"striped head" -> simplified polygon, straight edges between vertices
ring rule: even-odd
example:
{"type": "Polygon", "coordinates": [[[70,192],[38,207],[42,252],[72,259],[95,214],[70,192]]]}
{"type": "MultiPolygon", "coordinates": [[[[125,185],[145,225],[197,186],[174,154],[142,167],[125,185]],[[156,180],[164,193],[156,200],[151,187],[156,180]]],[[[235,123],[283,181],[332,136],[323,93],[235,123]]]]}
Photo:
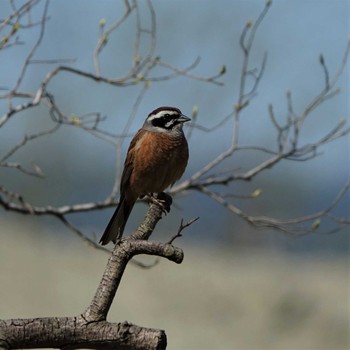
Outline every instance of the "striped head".
{"type": "Polygon", "coordinates": [[[176,132],[174,133],[182,132],[183,123],[191,120],[187,117],[177,108],[173,107],[159,107],[150,113],[147,118],[143,126],[143,128],[150,131],[159,132],[176,132]]]}

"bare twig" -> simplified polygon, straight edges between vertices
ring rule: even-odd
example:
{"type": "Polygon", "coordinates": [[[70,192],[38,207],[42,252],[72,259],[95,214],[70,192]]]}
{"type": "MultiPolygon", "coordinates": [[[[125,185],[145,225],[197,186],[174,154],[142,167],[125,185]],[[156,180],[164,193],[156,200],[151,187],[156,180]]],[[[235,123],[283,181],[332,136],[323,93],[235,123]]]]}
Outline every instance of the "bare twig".
{"type": "Polygon", "coordinates": [[[136,1],[133,1],[131,6],[128,1],[124,1],[125,6],[125,10],[124,14],[109,27],[106,31],[104,30],[105,24],[102,20],[99,24],[101,32],[98,42],[94,51],[93,58],[95,68],[95,72],[96,76],[100,76],[100,67],[99,56],[103,49],[107,44],[110,36],[115,30],[119,28],[124,21],[130,16],[131,12],[135,9],[136,5],[136,1]]]}
{"type": "Polygon", "coordinates": [[[49,2],[50,1],[46,0],[43,13],[42,16],[41,24],[40,33],[36,42],[26,58],[23,65],[17,81],[13,89],[13,91],[17,91],[22,82],[29,64],[32,58],[36,52],[40,45],[44,36],[47,14],[49,2]]]}
{"type": "Polygon", "coordinates": [[[159,78],[150,78],[151,81],[158,81],[167,80],[174,77],[181,76],[185,76],[195,80],[212,83],[220,86],[224,86],[223,82],[218,81],[217,79],[221,77],[224,73],[222,69],[219,73],[209,77],[204,77],[189,73],[192,70],[198,65],[200,61],[200,57],[196,57],[198,58],[188,67],[184,69],[179,69],[175,67],[168,63],[163,62],[160,60],[157,61],[157,64],[162,67],[166,68],[174,72],[173,73],[172,75],[157,77],[159,78]]]}
{"type": "Polygon", "coordinates": [[[333,215],[329,214],[337,205],[349,190],[350,186],[350,181],[348,181],[341,189],[331,204],[326,208],[318,212],[309,215],[291,219],[287,219],[285,220],[262,216],[253,216],[249,215],[233,204],[226,201],[224,197],[204,187],[200,187],[199,190],[213,199],[235,214],[254,226],[258,228],[270,228],[294,235],[303,235],[314,232],[318,228],[313,225],[304,225],[307,223],[313,222],[323,217],[330,217],[333,221],[337,222],[337,218],[333,215]]]}
{"type": "MultiPolygon", "coordinates": [[[[66,215],[112,207],[118,204],[114,199],[118,191],[121,172],[121,151],[125,138],[131,136],[130,127],[152,82],[164,81],[181,76],[221,86],[220,77],[226,73],[225,65],[216,75],[200,76],[192,73],[201,61],[197,58],[188,67],[180,68],[162,60],[156,54],[157,33],[156,14],[151,2],[147,0],[147,8],[150,18],[147,27],[137,0],[124,0],[125,11],[107,28],[104,21],[100,21],[100,37],[94,52],[94,72],[86,71],[79,68],[70,66],[66,60],[36,60],[34,56],[42,42],[48,17],[48,0],[44,4],[44,10],[39,21],[31,19],[31,8],[40,2],[31,0],[19,8],[13,7],[13,14],[0,23],[0,29],[7,27],[13,31],[19,21],[24,15],[28,14],[28,26],[40,23],[40,29],[37,39],[25,59],[19,76],[13,88],[8,88],[0,98],[9,100],[9,108],[0,118],[0,128],[14,116],[26,110],[39,106],[46,107],[55,124],[52,133],[62,124],[77,128],[114,145],[117,153],[116,165],[117,169],[113,187],[108,196],[100,201],[58,207],[46,206],[39,207],[26,202],[7,191],[4,186],[0,188],[0,205],[9,210],[24,214],[37,215],[53,215],[79,236],[84,234],[67,220],[66,215]],[[141,84],[141,88],[121,134],[116,134],[102,128],[105,116],[98,112],[92,112],[81,115],[69,112],[55,101],[54,94],[49,90],[54,79],[63,74],[68,74],[119,88],[141,84]],[[131,15],[135,16],[135,39],[133,48],[131,69],[120,77],[102,76],[99,57],[112,35],[131,15]],[[59,64],[48,72],[35,92],[20,91],[22,81],[28,73],[30,64],[59,64]],[[155,75],[155,68],[166,70],[163,75],[155,75]],[[22,99],[16,106],[12,106],[12,101],[22,99]]],[[[210,128],[200,125],[197,118],[198,110],[193,117],[188,136],[197,130],[208,132],[215,130],[231,121],[232,134],[229,147],[212,159],[189,178],[173,187],[169,193],[176,194],[186,194],[191,190],[199,191],[229,207],[231,211],[257,226],[259,222],[264,227],[281,225],[282,230],[284,222],[270,218],[252,218],[227,202],[228,198],[237,198],[229,193],[220,195],[208,189],[215,185],[226,185],[238,180],[250,181],[262,172],[275,166],[283,160],[304,161],[314,158],[320,154],[322,146],[350,133],[350,128],[345,126],[346,121],[342,120],[318,139],[310,143],[304,144],[300,141],[300,134],[305,121],[315,109],[328,99],[339,93],[335,86],[346,65],[350,50],[350,42],[346,47],[343,59],[332,77],[322,55],[320,61],[325,77],[325,85],[317,95],[307,104],[299,115],[295,112],[291,92],[287,92],[287,116],[284,122],[277,118],[271,104],[269,108],[270,119],[276,131],[277,145],[275,150],[258,145],[243,145],[240,139],[240,120],[243,112],[255,97],[264,74],[267,60],[267,53],[262,58],[260,67],[250,67],[250,59],[257,32],[271,5],[271,1],[267,1],[256,21],[249,21],[243,29],[240,41],[243,58],[239,83],[239,91],[233,110],[216,124],[210,128]],[[225,174],[218,172],[218,167],[226,160],[243,151],[260,152],[265,158],[247,170],[234,169],[225,174]]],[[[0,162],[0,166],[15,168],[28,174],[38,176],[42,175],[40,168],[34,164],[32,171],[19,163],[9,161],[12,156],[29,142],[50,133],[50,130],[26,136],[3,155],[0,162]]],[[[20,29],[26,28],[21,24],[20,29]]]]}
{"type": "MultiPolygon", "coordinates": [[[[198,218],[186,222],[182,220],[176,234],[166,243],[148,241],[163,212],[159,206],[152,203],[143,222],[133,234],[115,245],[112,252],[101,246],[70,220],[70,215],[114,207],[118,204],[114,198],[118,191],[121,172],[121,150],[126,138],[131,136],[130,129],[151,84],[181,76],[186,78],[219,86],[223,85],[220,79],[227,72],[224,65],[218,73],[202,76],[194,73],[200,62],[199,56],[187,67],[181,68],[160,58],[156,51],[157,37],[156,13],[150,0],[141,6],[137,0],[124,0],[124,11],[107,27],[106,21],[102,19],[99,24],[100,35],[92,56],[94,66],[92,71],[73,66],[73,60],[51,59],[34,58],[43,42],[48,16],[49,1],[30,0],[17,8],[18,2],[10,1],[11,14],[0,22],[0,30],[4,31],[0,46],[0,51],[24,43],[19,36],[19,31],[39,26],[33,43],[23,61],[13,87],[2,86],[0,99],[9,105],[0,117],[0,129],[23,112],[39,106],[45,110],[55,123],[52,128],[25,136],[21,141],[4,151],[0,158],[0,167],[14,168],[29,175],[43,176],[41,169],[34,162],[32,170],[10,159],[32,141],[54,133],[63,125],[76,128],[115,145],[117,154],[115,179],[109,195],[98,201],[80,203],[55,207],[50,205],[37,206],[25,199],[22,194],[9,190],[10,186],[0,186],[0,206],[7,210],[26,215],[43,215],[55,217],[80,239],[93,248],[110,253],[110,259],[90,306],[80,316],[67,318],[15,320],[0,321],[0,334],[17,335],[18,325],[22,327],[21,340],[42,339],[43,334],[51,340],[50,344],[62,348],[96,346],[96,334],[110,347],[145,349],[136,342],[143,341],[147,335],[152,339],[159,337],[149,348],[165,348],[165,332],[143,329],[126,323],[114,324],[105,321],[126,266],[135,255],[143,254],[166,258],[176,263],[182,263],[183,251],[171,245],[175,239],[182,236],[183,230],[195,222],[198,218]],[[66,75],[77,77],[91,82],[106,84],[116,89],[139,85],[140,89],[121,133],[115,133],[102,129],[106,118],[103,113],[92,111],[82,114],[69,111],[54,98],[54,80],[66,75]],[[135,39],[130,53],[131,61],[130,68],[116,77],[104,75],[100,60],[100,55],[121,25],[131,23],[131,18],[135,19],[135,39]],[[22,82],[29,77],[30,67],[35,64],[47,68],[47,64],[52,64],[41,83],[30,92],[25,89],[22,82]],[[61,327],[78,337],[67,346],[67,339],[59,336],[50,339],[52,331],[61,327]],[[44,4],[39,18],[34,18],[39,11],[31,11],[37,4],[44,4]],[[146,7],[149,18],[145,19],[143,11],[146,7]],[[37,325],[42,333],[32,327],[37,325]],[[130,344],[125,339],[133,339],[130,344]],[[129,332],[126,338],[124,332],[129,332]]],[[[171,189],[170,193],[185,195],[192,190],[197,191],[215,201],[256,228],[270,228],[295,235],[323,232],[323,219],[330,220],[335,227],[327,231],[333,233],[350,223],[350,218],[338,217],[334,214],[336,207],[349,192],[350,180],[345,184],[331,203],[317,212],[290,219],[251,215],[235,204],[235,199],[254,199],[260,195],[261,188],[245,196],[225,192],[217,193],[217,189],[236,181],[250,181],[263,172],[274,167],[283,160],[306,161],[319,155],[323,146],[349,134],[350,130],[343,118],[314,142],[304,143],[300,138],[305,122],[317,108],[341,91],[335,87],[344,70],[350,54],[350,41],[346,47],[343,58],[335,73],[331,74],[322,55],[319,60],[323,71],[325,84],[298,114],[290,90],[286,96],[286,116],[284,122],[275,113],[271,103],[268,110],[271,122],[276,132],[277,145],[271,148],[259,145],[244,145],[241,140],[241,117],[257,95],[267,62],[267,52],[263,56],[258,67],[251,67],[251,57],[257,33],[271,5],[268,0],[256,20],[247,22],[240,38],[243,60],[240,72],[238,91],[232,111],[210,128],[198,124],[198,108],[193,109],[188,138],[197,130],[208,132],[215,130],[229,122],[231,130],[230,145],[187,179],[171,189]],[[239,152],[254,151],[263,157],[248,169],[237,168],[222,173],[220,166],[239,152]]],[[[134,262],[144,268],[151,267],[158,263],[158,259],[151,265],[134,262]]],[[[0,338],[0,348],[7,348],[7,344],[0,338]]],[[[35,345],[49,345],[36,341],[35,345]]]]}
{"type": "Polygon", "coordinates": [[[199,217],[197,217],[195,218],[190,220],[185,223],[184,222],[182,218],[180,224],[180,225],[176,234],[166,243],[171,244],[172,244],[174,240],[180,237],[182,237],[182,232],[183,230],[191,225],[199,219],[199,217]]]}
{"type": "MultiPolygon", "coordinates": [[[[184,182],[173,189],[173,193],[183,190],[187,187],[191,187],[197,180],[201,178],[214,168],[223,162],[227,158],[233,156],[237,149],[238,144],[239,124],[240,112],[247,106],[249,102],[246,98],[246,90],[245,90],[247,75],[248,77],[247,71],[252,45],[254,41],[256,32],[260,23],[265,16],[270,6],[270,2],[268,1],[253,27],[247,40],[247,44],[245,44],[245,35],[252,25],[249,21],[246,26],[241,37],[242,49],[244,53],[244,57],[241,72],[239,95],[234,110],[233,130],[231,146],[225,151],[220,154],[201,169],[192,175],[190,179],[184,182]]],[[[264,58],[261,70],[253,90],[249,90],[249,95],[254,94],[261,79],[261,75],[263,72],[266,58],[264,58]]]]}
{"type": "Polygon", "coordinates": [[[3,162],[4,162],[12,156],[19,150],[25,146],[28,142],[32,141],[44,136],[49,135],[55,132],[59,129],[60,125],[58,124],[56,125],[55,125],[51,128],[47,130],[32,134],[28,136],[29,135],[24,136],[23,140],[16,145],[3,156],[0,159],[0,165],[1,167],[3,162]]]}
{"type": "Polygon", "coordinates": [[[14,18],[20,18],[25,15],[29,13],[30,11],[40,0],[30,0],[26,2],[20,7],[21,8],[16,9],[4,20],[0,21],[0,31],[5,27],[8,25],[13,25],[12,20],[13,22],[14,18]]]}

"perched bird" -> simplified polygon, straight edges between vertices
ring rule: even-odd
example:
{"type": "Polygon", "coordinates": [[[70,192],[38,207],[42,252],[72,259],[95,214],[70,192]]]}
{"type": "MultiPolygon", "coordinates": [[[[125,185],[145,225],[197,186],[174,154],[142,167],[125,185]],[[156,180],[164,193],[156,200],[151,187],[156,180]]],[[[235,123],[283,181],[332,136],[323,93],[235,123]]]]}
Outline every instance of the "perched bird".
{"type": "Polygon", "coordinates": [[[142,127],[135,135],[130,144],[126,157],[120,185],[120,199],[117,207],[101,238],[100,242],[103,246],[111,241],[115,243],[121,239],[125,226],[136,200],[140,197],[162,192],[168,187],[176,182],[182,175],[187,165],[189,153],[188,152],[188,145],[183,130],[183,124],[191,119],[181,113],[180,109],[173,107],[159,107],[150,113],[146,119],[142,127]]]}

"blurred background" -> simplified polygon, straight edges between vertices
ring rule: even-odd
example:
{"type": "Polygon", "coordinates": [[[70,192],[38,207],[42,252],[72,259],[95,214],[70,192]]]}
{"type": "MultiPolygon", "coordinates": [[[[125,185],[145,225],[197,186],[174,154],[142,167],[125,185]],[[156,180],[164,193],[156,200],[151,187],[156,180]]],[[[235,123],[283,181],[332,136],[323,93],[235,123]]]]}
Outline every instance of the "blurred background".
{"type": "MultiPolygon", "coordinates": [[[[159,223],[153,238],[167,241],[176,231],[181,218],[188,219],[199,216],[200,220],[185,231],[184,237],[175,242],[185,251],[185,260],[179,267],[164,260],[151,270],[141,270],[133,266],[128,268],[108,319],[115,321],[127,320],[140,325],[166,329],[170,349],[349,349],[350,343],[349,227],[332,234],[318,233],[297,237],[267,230],[256,230],[209,198],[196,192],[176,199],[171,213],[159,223]]],[[[204,77],[218,74],[224,64],[227,72],[221,79],[224,87],[183,77],[151,84],[140,104],[137,114],[131,125],[130,134],[136,132],[149,112],[160,105],[174,105],[190,116],[194,106],[198,107],[198,124],[209,129],[230,113],[237,100],[242,58],[239,42],[240,33],[248,21],[256,19],[265,5],[264,1],[157,0],[153,2],[157,23],[157,56],[178,68],[188,67],[199,56],[201,61],[193,73],[204,77]]],[[[257,33],[251,61],[252,67],[259,66],[264,53],[268,53],[267,66],[256,96],[241,115],[240,144],[276,148],[276,133],[268,114],[268,104],[272,102],[278,121],[284,121],[287,114],[286,91],[291,90],[296,112],[300,113],[325,84],[319,56],[322,52],[331,75],[339,68],[349,36],[349,2],[345,0],[329,1],[320,0],[294,1],[280,0],[274,2],[257,33]]],[[[22,216],[0,208],[0,286],[0,318],[75,315],[86,307],[95,291],[108,256],[89,247],[53,218],[22,216]]],[[[53,135],[38,139],[16,153],[12,160],[28,166],[35,161],[46,175],[44,179],[29,177],[13,169],[0,168],[0,185],[20,194],[31,204],[56,206],[102,200],[111,192],[116,170],[116,151],[114,146],[76,127],[65,126],[53,135]]],[[[320,211],[329,205],[349,178],[349,136],[322,147],[320,156],[307,162],[283,162],[263,172],[250,183],[238,182],[220,190],[243,196],[261,188],[262,194],[254,199],[234,199],[234,203],[251,215],[264,215],[279,218],[292,218],[320,211]]],[[[93,72],[93,53],[99,37],[101,19],[111,26],[124,12],[123,1],[77,1],[50,2],[44,37],[34,59],[74,59],[73,67],[93,72]]],[[[74,116],[97,111],[107,118],[100,127],[119,135],[123,129],[142,86],[116,87],[91,81],[78,76],[62,73],[50,82],[48,89],[64,113],[74,116]]],[[[305,145],[319,139],[349,115],[349,70],[348,65],[337,85],[342,92],[313,111],[300,138],[305,145]]],[[[134,15],[111,35],[100,57],[102,76],[120,77],[131,67],[135,36],[135,19],[134,15]]],[[[233,126],[230,122],[210,133],[195,129],[190,140],[190,162],[183,178],[186,179],[230,145],[233,126]]],[[[38,107],[16,115],[0,129],[0,155],[4,154],[27,134],[53,126],[46,107],[38,107]]],[[[26,56],[38,37],[39,26],[18,32],[23,44],[1,51],[1,87],[4,91],[15,84],[26,56]]],[[[113,211],[109,209],[73,215],[69,218],[89,236],[99,238],[113,211]]],[[[245,171],[260,163],[263,158],[255,152],[242,152],[223,164],[220,170],[245,171]]],[[[23,91],[35,92],[46,75],[56,65],[32,64],[21,85],[23,91]]],[[[128,235],[142,219],[147,208],[140,204],[133,213],[125,230],[128,235]]],[[[349,217],[350,197],[348,193],[333,211],[338,216],[349,217]]],[[[140,6],[140,16],[145,27],[150,25],[150,15],[145,1],[140,6]]],[[[33,20],[39,20],[45,4],[42,0],[32,11],[33,20]]],[[[11,11],[10,2],[0,1],[1,20],[11,11]]],[[[327,220],[321,220],[320,232],[334,228],[327,220]]],[[[1,117],[7,110],[7,100],[0,100],[1,117]]],[[[143,50],[149,46],[149,37],[144,36],[143,50]]],[[[130,139],[126,138],[122,151],[124,155],[130,139]]]]}

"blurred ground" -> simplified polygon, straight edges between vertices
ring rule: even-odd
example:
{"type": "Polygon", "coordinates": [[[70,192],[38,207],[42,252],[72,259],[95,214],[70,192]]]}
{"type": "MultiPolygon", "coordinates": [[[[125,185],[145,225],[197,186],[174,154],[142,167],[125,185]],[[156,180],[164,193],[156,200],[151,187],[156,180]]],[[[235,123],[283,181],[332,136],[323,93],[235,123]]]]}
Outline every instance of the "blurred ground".
{"type": "MultiPolygon", "coordinates": [[[[333,349],[349,349],[349,258],[340,255],[334,257],[299,255],[282,255],[277,252],[268,254],[247,248],[243,251],[201,250],[186,246],[186,236],[176,243],[185,250],[185,259],[182,265],[176,265],[165,260],[151,270],[142,270],[133,266],[128,267],[109,316],[109,320],[118,321],[126,320],[144,326],[166,329],[170,350],[195,349],[296,349],[300,350],[333,349]]],[[[0,318],[76,315],[86,307],[95,291],[108,256],[92,249],[75,239],[62,239],[62,232],[57,232],[57,238],[36,233],[29,235],[29,228],[17,227],[4,221],[1,225],[0,266],[0,318]]]]}

